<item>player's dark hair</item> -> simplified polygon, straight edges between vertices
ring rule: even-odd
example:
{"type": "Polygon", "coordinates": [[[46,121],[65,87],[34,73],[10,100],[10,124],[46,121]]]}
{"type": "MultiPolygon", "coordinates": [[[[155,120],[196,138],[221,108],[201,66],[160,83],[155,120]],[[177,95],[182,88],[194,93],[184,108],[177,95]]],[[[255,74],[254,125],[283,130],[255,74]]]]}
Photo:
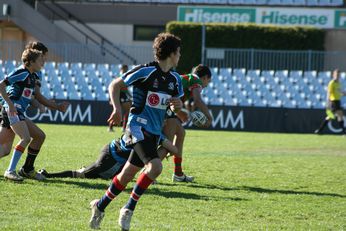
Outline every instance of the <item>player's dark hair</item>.
{"type": "Polygon", "coordinates": [[[209,78],[211,78],[212,74],[211,76],[211,72],[208,66],[205,66],[201,64],[200,64],[193,69],[193,74],[195,74],[199,77],[206,76],[209,78]]]}
{"type": "Polygon", "coordinates": [[[180,48],[181,44],[181,39],[178,37],[172,34],[168,33],[160,33],[155,39],[153,44],[153,48],[154,54],[156,60],[164,60],[170,56],[172,52],[173,53],[177,52],[179,46],[180,48]]]}
{"type": "Polygon", "coordinates": [[[126,73],[128,70],[128,65],[124,64],[122,65],[121,66],[120,70],[121,74],[122,74],[126,73]]]}
{"type": "Polygon", "coordinates": [[[29,42],[26,46],[25,49],[33,49],[41,51],[43,55],[47,53],[48,52],[48,48],[42,43],[37,41],[31,41],[33,42],[29,42]]]}
{"type": "Polygon", "coordinates": [[[25,67],[26,65],[26,67],[30,66],[31,63],[36,61],[42,54],[42,52],[38,50],[34,49],[25,49],[22,54],[22,55],[21,59],[25,67]]]}

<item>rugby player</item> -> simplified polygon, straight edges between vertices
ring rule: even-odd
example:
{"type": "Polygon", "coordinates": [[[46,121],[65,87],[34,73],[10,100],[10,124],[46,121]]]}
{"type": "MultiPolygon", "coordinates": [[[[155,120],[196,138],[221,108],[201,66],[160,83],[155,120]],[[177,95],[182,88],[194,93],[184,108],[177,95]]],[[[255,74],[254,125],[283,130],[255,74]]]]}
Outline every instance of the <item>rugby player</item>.
{"type": "MultiPolygon", "coordinates": [[[[206,116],[208,120],[206,124],[202,127],[209,127],[212,121],[212,117],[207,106],[204,102],[202,98],[201,93],[203,88],[207,87],[211,80],[211,73],[210,69],[206,66],[200,64],[194,68],[191,74],[182,75],[181,80],[183,85],[184,95],[182,98],[182,102],[188,101],[192,98],[194,103],[194,107],[199,109],[206,116]]],[[[185,135],[185,130],[182,124],[181,118],[183,117],[183,111],[179,112],[177,115],[168,109],[167,114],[167,118],[163,130],[165,135],[178,149],[178,153],[173,153],[174,171],[172,178],[173,181],[178,182],[193,182],[194,178],[193,176],[189,176],[185,174],[182,169],[182,159],[183,146],[185,135]]]]}
{"type": "Polygon", "coordinates": [[[166,33],[161,33],[154,40],[153,48],[156,61],[148,64],[138,66],[124,74],[121,78],[117,78],[110,84],[109,89],[113,106],[113,111],[109,121],[115,124],[119,124],[121,120],[121,106],[119,100],[120,88],[127,86],[133,86],[133,102],[130,112],[125,135],[127,145],[133,146],[134,149],[125,165],[120,173],[114,177],[110,186],[102,198],[91,201],[92,215],[89,223],[91,228],[99,228],[105,209],[114,198],[122,192],[140,169],[145,166],[145,171],[140,174],[138,178],[127,203],[120,211],[118,222],[120,226],[123,230],[129,230],[131,219],[138,201],[146,190],[161,173],[162,169],[162,164],[157,152],[158,142],[164,121],[167,108],[170,107],[173,111],[177,112],[182,108],[182,103],[180,99],[183,95],[182,83],[178,73],[171,70],[178,65],[180,57],[180,39],[172,34],[166,33]]]}

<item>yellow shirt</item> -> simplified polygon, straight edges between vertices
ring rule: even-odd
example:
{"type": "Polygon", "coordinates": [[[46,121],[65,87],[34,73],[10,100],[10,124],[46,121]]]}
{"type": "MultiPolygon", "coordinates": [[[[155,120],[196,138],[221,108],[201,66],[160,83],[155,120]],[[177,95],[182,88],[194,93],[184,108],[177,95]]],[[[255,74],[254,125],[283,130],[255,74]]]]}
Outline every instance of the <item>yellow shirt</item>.
{"type": "Polygon", "coordinates": [[[329,99],[329,100],[333,101],[338,100],[340,100],[342,96],[341,87],[341,86],[340,82],[337,82],[333,80],[331,80],[328,85],[329,99]]]}

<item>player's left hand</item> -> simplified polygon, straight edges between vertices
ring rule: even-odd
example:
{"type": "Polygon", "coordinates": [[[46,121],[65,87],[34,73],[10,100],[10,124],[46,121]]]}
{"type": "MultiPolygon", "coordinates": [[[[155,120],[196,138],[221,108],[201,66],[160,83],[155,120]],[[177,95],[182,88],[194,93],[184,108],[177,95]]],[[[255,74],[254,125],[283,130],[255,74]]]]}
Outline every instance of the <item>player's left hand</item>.
{"type": "Polygon", "coordinates": [[[110,125],[119,126],[121,123],[122,118],[121,113],[121,111],[117,110],[114,109],[111,114],[107,121],[110,125]]]}
{"type": "Polygon", "coordinates": [[[173,97],[172,99],[171,97],[169,104],[170,104],[170,108],[173,112],[178,113],[176,112],[180,111],[183,106],[183,104],[181,100],[179,98],[173,97]]]}
{"type": "Polygon", "coordinates": [[[206,123],[200,127],[204,128],[207,128],[211,126],[212,120],[208,119],[206,123]]]}
{"type": "Polygon", "coordinates": [[[64,101],[61,103],[57,104],[57,110],[62,112],[66,112],[66,111],[70,104],[69,102],[64,101]]]}

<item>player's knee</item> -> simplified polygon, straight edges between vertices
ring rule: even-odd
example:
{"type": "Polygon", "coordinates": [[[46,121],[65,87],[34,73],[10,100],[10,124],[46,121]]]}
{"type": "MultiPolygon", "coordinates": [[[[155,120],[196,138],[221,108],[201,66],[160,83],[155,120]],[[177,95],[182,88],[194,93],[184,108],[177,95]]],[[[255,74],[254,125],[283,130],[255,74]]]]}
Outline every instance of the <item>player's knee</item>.
{"type": "Polygon", "coordinates": [[[21,136],[20,142],[22,146],[26,147],[31,141],[31,137],[29,136],[23,136],[22,138],[21,136]]]}
{"type": "Polygon", "coordinates": [[[149,175],[156,178],[158,176],[161,174],[163,168],[160,159],[157,158],[152,160],[147,164],[146,168],[149,175]]]}
{"type": "Polygon", "coordinates": [[[46,138],[46,134],[41,130],[42,131],[39,131],[35,137],[32,138],[36,140],[36,141],[40,141],[42,144],[46,138]]]}

